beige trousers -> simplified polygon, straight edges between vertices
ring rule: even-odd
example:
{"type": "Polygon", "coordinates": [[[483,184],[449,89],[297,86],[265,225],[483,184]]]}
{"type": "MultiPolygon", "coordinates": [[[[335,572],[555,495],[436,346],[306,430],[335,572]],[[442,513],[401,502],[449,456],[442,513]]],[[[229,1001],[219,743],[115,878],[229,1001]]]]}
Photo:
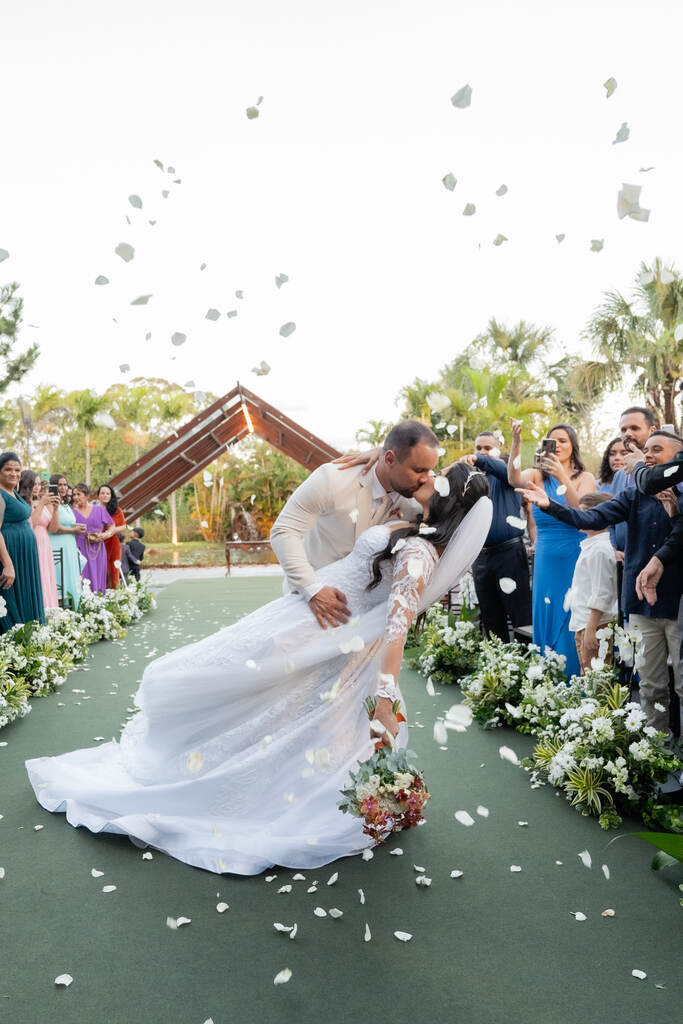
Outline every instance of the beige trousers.
{"type": "Polygon", "coordinates": [[[643,639],[640,645],[642,664],[639,669],[641,709],[647,714],[647,724],[670,735],[669,720],[668,658],[671,659],[676,692],[683,703],[683,687],[681,682],[680,661],[680,636],[677,619],[654,618],[633,614],[629,618],[629,622],[640,630],[643,639]],[[662,712],[654,707],[655,703],[663,707],[662,712]]]}

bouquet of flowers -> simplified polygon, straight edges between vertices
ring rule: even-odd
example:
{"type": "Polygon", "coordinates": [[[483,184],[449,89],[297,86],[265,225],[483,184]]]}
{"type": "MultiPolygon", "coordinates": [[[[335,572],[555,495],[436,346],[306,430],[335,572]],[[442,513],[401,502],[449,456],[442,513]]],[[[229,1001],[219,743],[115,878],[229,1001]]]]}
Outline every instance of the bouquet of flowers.
{"type": "MultiPolygon", "coordinates": [[[[340,792],[343,798],[339,805],[340,811],[364,819],[363,832],[373,838],[376,843],[382,842],[391,834],[417,825],[424,821],[422,810],[430,795],[426,788],[423,773],[410,762],[416,756],[406,749],[387,746],[380,739],[376,744],[372,757],[360,764],[357,773],[350,773],[350,784],[340,792]]],[[[374,698],[370,697],[364,702],[369,718],[373,718],[376,702],[374,698]]],[[[392,709],[400,721],[406,721],[400,711],[400,702],[395,700],[392,709]]]]}
{"type": "Polygon", "coordinates": [[[393,833],[416,826],[424,820],[422,810],[430,795],[426,789],[423,773],[411,764],[412,752],[405,749],[393,749],[382,746],[367,760],[359,764],[358,771],[350,774],[350,784],[341,791],[343,799],[339,805],[341,811],[363,819],[363,832],[371,837],[377,843],[381,843],[393,833]]]}

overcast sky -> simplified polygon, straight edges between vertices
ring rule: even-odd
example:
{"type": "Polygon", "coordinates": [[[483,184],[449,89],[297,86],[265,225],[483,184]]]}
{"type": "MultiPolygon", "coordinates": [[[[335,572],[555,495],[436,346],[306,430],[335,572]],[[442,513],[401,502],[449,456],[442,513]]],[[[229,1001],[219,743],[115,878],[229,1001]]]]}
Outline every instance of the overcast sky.
{"type": "Polygon", "coordinates": [[[3,113],[0,204],[0,244],[11,256],[0,267],[0,281],[19,280],[26,307],[23,340],[39,339],[42,354],[23,391],[40,382],[99,389],[137,375],[160,376],[224,394],[238,379],[333,444],[347,446],[367,418],[395,418],[397,391],[416,376],[431,377],[495,317],[508,324],[521,318],[556,327],[558,348],[590,354],[580,332],[605,288],[629,290],[641,259],[676,261],[681,238],[680,65],[683,13],[672,5],[620,3],[556,5],[387,0],[237,2],[233,0],[120,0],[114,5],[25,1],[3,10],[0,79],[3,113]],[[643,185],[641,204],[652,211],[648,224],[617,218],[616,201],[621,182],[643,185]],[[473,88],[471,107],[456,110],[449,98],[465,83],[473,88]],[[123,241],[135,247],[135,259],[125,264],[113,251],[123,241]],[[257,379],[250,369],[264,358],[273,370],[257,379]],[[630,127],[630,140],[612,145],[622,121],[630,127]],[[602,83],[612,75],[619,85],[609,100],[602,83]],[[262,96],[258,119],[249,120],[244,112],[262,96]],[[441,184],[448,171],[458,179],[452,193],[441,184]],[[286,340],[277,332],[291,320],[297,330],[286,340]],[[184,346],[170,344],[174,331],[188,335],[184,346]],[[130,306],[133,298],[151,293],[148,305],[130,306]],[[168,175],[153,164],[155,157],[176,170],[168,175]],[[590,252],[591,240],[604,238],[603,252],[590,252]],[[128,204],[131,193],[142,197],[142,211],[128,204]],[[215,323],[204,318],[211,306],[222,313],[215,323]],[[290,278],[279,290],[273,280],[279,272],[290,278]],[[475,216],[461,215],[466,203],[476,204],[475,216]],[[498,232],[510,241],[493,247],[498,232]]]}

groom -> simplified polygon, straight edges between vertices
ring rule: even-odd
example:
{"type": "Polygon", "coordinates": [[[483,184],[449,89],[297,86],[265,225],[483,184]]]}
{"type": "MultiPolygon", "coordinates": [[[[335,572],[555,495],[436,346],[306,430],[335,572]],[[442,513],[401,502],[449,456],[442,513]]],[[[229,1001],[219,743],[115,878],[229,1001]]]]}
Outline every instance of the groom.
{"type": "Polygon", "coordinates": [[[318,581],[317,570],[349,554],[361,533],[371,526],[381,524],[391,519],[414,521],[422,507],[411,497],[428,479],[439,458],[439,442],[431,430],[417,420],[405,420],[393,427],[386,437],[378,463],[367,474],[363,464],[348,468],[327,464],[318,468],[292,494],[272,527],[270,538],[273,550],[284,571],[289,589],[303,593],[323,630],[344,624],[350,617],[350,610],[343,592],[318,581]]]}

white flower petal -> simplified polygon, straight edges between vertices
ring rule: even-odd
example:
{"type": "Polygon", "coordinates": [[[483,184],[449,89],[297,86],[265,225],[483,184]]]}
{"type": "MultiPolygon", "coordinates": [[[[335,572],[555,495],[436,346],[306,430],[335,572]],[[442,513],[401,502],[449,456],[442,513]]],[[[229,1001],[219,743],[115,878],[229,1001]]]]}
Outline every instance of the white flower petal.
{"type": "Polygon", "coordinates": [[[420,875],[415,878],[416,885],[423,887],[430,887],[432,883],[432,879],[427,877],[423,875],[420,875]]]}
{"type": "Polygon", "coordinates": [[[476,212],[476,205],[471,203],[467,203],[463,210],[463,216],[473,216],[476,212]]]}
{"type": "Polygon", "coordinates": [[[220,311],[214,308],[209,308],[205,315],[205,319],[212,321],[217,321],[220,317],[220,311]]]}
{"type": "Polygon", "coordinates": [[[292,881],[301,881],[305,880],[305,876],[304,875],[300,873],[296,873],[296,874],[292,876],[292,881]]]}
{"type": "MultiPolygon", "coordinates": [[[[663,470],[663,476],[668,477],[675,474],[679,467],[677,466],[671,466],[663,470]]],[[[683,329],[681,332],[683,336],[683,329]]],[[[677,341],[682,339],[676,339],[677,341]]]]}
{"type": "Polygon", "coordinates": [[[358,521],[359,515],[359,511],[356,507],[349,512],[349,517],[354,525],[358,521]]]}
{"type": "Polygon", "coordinates": [[[587,918],[585,914],[581,912],[570,912],[572,916],[574,916],[575,920],[581,922],[587,920],[587,918]]]}
{"type": "Polygon", "coordinates": [[[555,492],[559,495],[563,495],[565,494],[567,490],[567,486],[562,484],[557,487],[557,492],[555,492]]]}
{"type": "Polygon", "coordinates": [[[616,89],[617,87],[617,80],[613,77],[609,77],[603,84],[603,86],[606,90],[606,99],[609,99],[616,89]]]}
{"type": "Polygon", "coordinates": [[[559,244],[561,244],[564,240],[566,236],[564,233],[560,233],[555,236],[558,243],[559,244]]]}
{"type": "Polygon", "coordinates": [[[456,91],[456,92],[451,98],[451,102],[453,106],[459,109],[464,109],[470,106],[472,95],[472,88],[467,84],[456,91]]]}
{"type": "Polygon", "coordinates": [[[526,527],[526,519],[512,515],[506,516],[506,523],[513,527],[518,529],[524,531],[526,527]]]}
{"type": "Polygon", "coordinates": [[[517,585],[516,581],[510,578],[506,577],[499,578],[499,586],[502,592],[506,594],[511,594],[517,589],[517,585]]]}
{"type": "Polygon", "coordinates": [[[293,888],[291,884],[288,884],[281,886],[277,891],[278,894],[283,893],[291,893],[293,888]]]}
{"type": "Polygon", "coordinates": [[[607,918],[615,917],[617,915],[616,914],[615,910],[610,908],[605,910],[601,913],[601,916],[607,918]]]}
{"type": "Polygon", "coordinates": [[[433,682],[429,677],[426,682],[426,691],[429,696],[434,697],[435,695],[435,690],[433,682]]]}
{"type": "Polygon", "coordinates": [[[628,140],[630,136],[630,130],[628,124],[625,122],[623,122],[618,130],[615,138],[612,144],[615,145],[624,142],[628,140]]]}
{"type": "Polygon", "coordinates": [[[509,869],[511,873],[518,873],[522,871],[522,867],[518,865],[511,865],[509,869]]]}
{"type": "Polygon", "coordinates": [[[116,891],[117,887],[118,886],[112,885],[105,885],[102,889],[103,894],[104,893],[108,893],[116,891]]]}
{"type": "Polygon", "coordinates": [[[295,923],[289,934],[289,939],[292,940],[295,938],[298,931],[298,925],[299,924],[295,923]]]}
{"type": "Polygon", "coordinates": [[[103,275],[98,275],[95,280],[95,284],[99,286],[107,285],[109,283],[109,279],[103,275]]]}
{"type": "Polygon", "coordinates": [[[374,851],[368,848],[368,849],[363,850],[361,856],[364,861],[369,861],[373,859],[374,855],[374,851]]]}
{"type": "Polygon", "coordinates": [[[592,859],[591,855],[586,848],[577,855],[582,862],[585,867],[590,869],[592,866],[592,859]]]}
{"type": "Polygon", "coordinates": [[[434,490],[442,497],[447,497],[450,493],[450,484],[446,476],[440,475],[434,478],[434,490]]]}
{"type": "Polygon", "coordinates": [[[135,251],[132,245],[122,242],[116,247],[115,252],[120,258],[126,262],[130,262],[134,257],[135,251]]]}
{"type": "Polygon", "coordinates": [[[365,897],[364,890],[362,889],[358,889],[359,897],[360,904],[363,905],[365,904],[365,897]]]}
{"type": "Polygon", "coordinates": [[[365,925],[364,936],[364,941],[367,942],[371,941],[371,932],[368,924],[367,921],[365,925]]]}
{"type": "Polygon", "coordinates": [[[457,184],[457,180],[454,175],[450,171],[442,178],[442,182],[445,188],[450,191],[453,191],[457,184]]]}
{"type": "Polygon", "coordinates": [[[314,893],[318,891],[316,885],[311,885],[307,890],[308,895],[309,894],[314,893]]]}
{"type": "Polygon", "coordinates": [[[61,974],[54,979],[54,984],[62,986],[67,987],[71,985],[73,981],[73,977],[68,974],[61,974]]]}
{"type": "Polygon", "coordinates": [[[633,969],[631,973],[633,977],[634,977],[640,980],[646,980],[647,976],[646,972],[638,969],[633,969]]]}
{"type": "Polygon", "coordinates": [[[444,745],[448,743],[448,733],[444,722],[438,720],[434,722],[433,733],[433,737],[435,742],[440,745],[444,745]]]}
{"type": "Polygon", "coordinates": [[[153,855],[151,852],[147,851],[142,854],[142,859],[145,860],[151,860],[153,859],[153,855]]]}
{"type": "Polygon", "coordinates": [[[273,875],[265,876],[265,880],[266,884],[271,882],[277,878],[277,875],[273,875]]]}
{"type": "Polygon", "coordinates": [[[594,252],[600,252],[604,247],[604,239],[593,239],[591,241],[590,250],[594,252]]]}
{"type": "Polygon", "coordinates": [[[251,120],[259,117],[260,112],[258,106],[251,106],[246,109],[246,114],[247,118],[251,120]]]}
{"type": "MultiPolygon", "coordinates": [[[[493,241],[493,246],[497,247],[501,246],[504,242],[508,241],[508,237],[502,234],[500,232],[493,241]]],[[[490,454],[493,455],[493,450],[490,454]]]]}
{"type": "Polygon", "coordinates": [[[457,821],[463,825],[468,827],[474,825],[475,821],[468,812],[463,810],[460,810],[455,812],[454,816],[457,821]]]}
{"type": "Polygon", "coordinates": [[[186,334],[179,332],[175,332],[171,337],[171,343],[176,347],[180,346],[186,342],[187,338],[186,334]]]}
{"type": "Polygon", "coordinates": [[[223,902],[219,902],[216,906],[216,911],[220,914],[222,914],[229,909],[229,904],[223,902]]]}
{"type": "Polygon", "coordinates": [[[476,813],[482,817],[487,818],[489,815],[489,809],[482,805],[478,805],[476,809],[476,813]]]}
{"type": "Polygon", "coordinates": [[[290,280],[286,274],[278,274],[275,278],[275,283],[277,288],[280,289],[283,284],[288,282],[290,280]]]}
{"type": "Polygon", "coordinates": [[[452,705],[446,713],[444,724],[448,730],[452,730],[458,732],[464,732],[473,723],[473,716],[472,707],[463,703],[452,705]]]}
{"type": "Polygon", "coordinates": [[[455,869],[450,872],[450,877],[455,879],[463,877],[464,873],[462,870],[455,869]]]}
{"type": "Polygon", "coordinates": [[[284,968],[274,977],[273,981],[274,985],[278,985],[285,984],[289,982],[292,976],[292,971],[288,968],[284,968]]]}
{"type": "Polygon", "coordinates": [[[92,870],[91,868],[91,876],[95,878],[104,876],[104,872],[98,870],[93,868],[92,870]]]}
{"type": "Polygon", "coordinates": [[[602,871],[604,875],[604,876],[608,881],[610,878],[610,870],[608,866],[609,865],[603,864],[602,867],[602,871]]]}
{"type": "Polygon", "coordinates": [[[286,322],[280,327],[279,332],[280,335],[285,338],[289,337],[296,329],[296,324],[293,322],[286,322]]]}
{"type": "Polygon", "coordinates": [[[413,937],[411,933],[400,931],[396,931],[392,934],[401,942],[406,942],[410,941],[413,937]]]}
{"type": "Polygon", "coordinates": [[[315,909],[314,907],[314,912],[315,916],[322,918],[327,916],[327,911],[323,910],[325,909],[321,907],[316,907],[315,909]]]}
{"type": "Polygon", "coordinates": [[[343,912],[337,908],[331,908],[328,912],[329,916],[334,919],[338,919],[343,916],[343,912]]]}
{"type": "Polygon", "coordinates": [[[398,847],[396,847],[390,851],[390,855],[395,856],[402,856],[403,852],[402,848],[398,847]]]}
{"type": "Polygon", "coordinates": [[[326,884],[329,886],[333,885],[337,882],[338,878],[338,872],[336,872],[331,875],[326,884]]]}
{"type": "Polygon", "coordinates": [[[273,927],[276,931],[286,933],[290,933],[293,927],[294,926],[287,926],[278,922],[273,923],[273,927]]]}
{"type": "Polygon", "coordinates": [[[519,820],[517,823],[519,827],[527,827],[529,823],[527,822],[529,821],[519,820]]]}

